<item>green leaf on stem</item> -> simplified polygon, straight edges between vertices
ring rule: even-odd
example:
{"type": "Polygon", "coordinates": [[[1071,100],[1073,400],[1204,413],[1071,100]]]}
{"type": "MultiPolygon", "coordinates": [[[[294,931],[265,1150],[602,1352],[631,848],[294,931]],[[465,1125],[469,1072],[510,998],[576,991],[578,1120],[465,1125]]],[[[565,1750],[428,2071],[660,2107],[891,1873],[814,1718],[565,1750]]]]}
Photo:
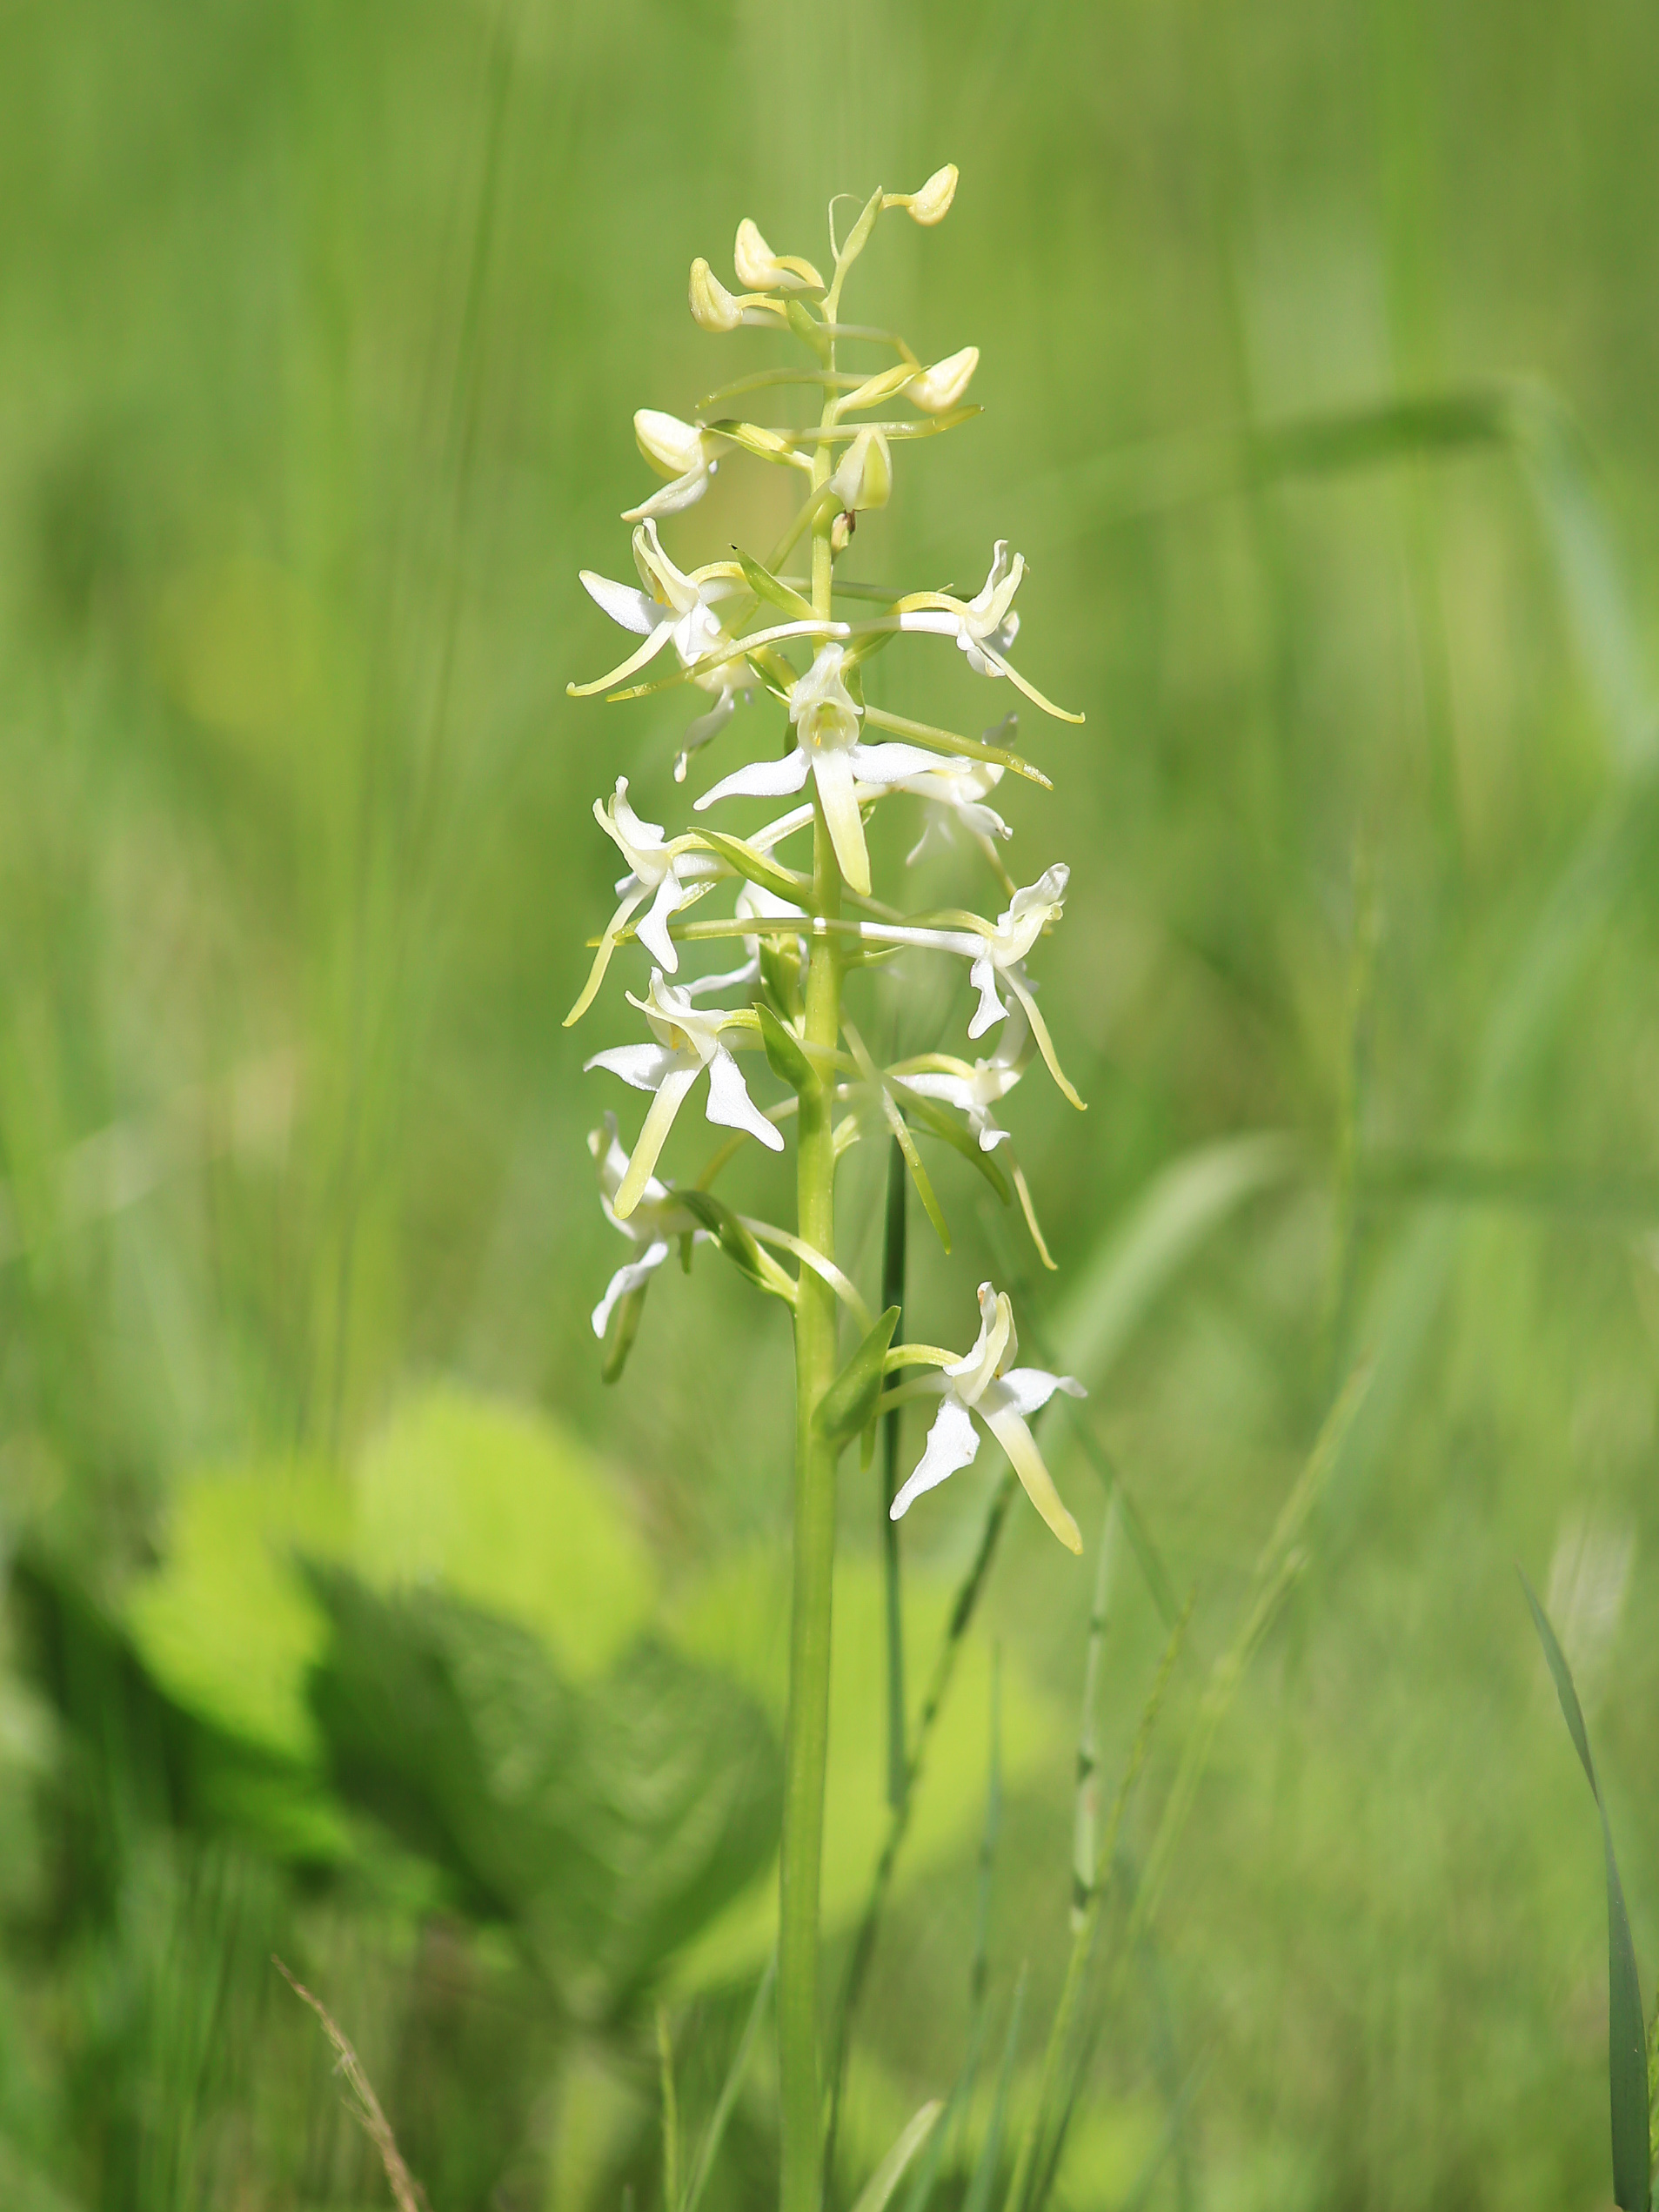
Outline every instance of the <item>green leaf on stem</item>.
{"type": "Polygon", "coordinates": [[[761,1036],[768,1064],[778,1077],[799,1095],[818,1089],[820,1077],[801,1043],[769,1006],[759,1002],[754,1009],[759,1017],[761,1036]]]}
{"type": "Polygon", "coordinates": [[[811,892],[810,878],[786,868],[741,839],[728,834],[710,829],[699,833],[710,848],[745,879],[793,903],[811,892]]]}
{"type": "Polygon", "coordinates": [[[874,1412],[882,1385],[886,1356],[900,1317],[900,1308],[895,1304],[883,1312],[823,1397],[814,1416],[814,1426],[828,1440],[840,1445],[867,1424],[874,1412]]]}
{"type": "Polygon", "coordinates": [[[677,1197],[712,1235],[726,1257],[757,1287],[773,1295],[784,1295],[781,1286],[789,1281],[786,1274],[763,1251],[751,1231],[726,1203],[709,1191],[686,1188],[677,1190],[677,1197]]]}
{"type": "Polygon", "coordinates": [[[797,619],[812,620],[817,612],[810,600],[792,587],[783,582],[762,564],[735,546],[733,550],[751,591],[759,599],[797,619]]]}

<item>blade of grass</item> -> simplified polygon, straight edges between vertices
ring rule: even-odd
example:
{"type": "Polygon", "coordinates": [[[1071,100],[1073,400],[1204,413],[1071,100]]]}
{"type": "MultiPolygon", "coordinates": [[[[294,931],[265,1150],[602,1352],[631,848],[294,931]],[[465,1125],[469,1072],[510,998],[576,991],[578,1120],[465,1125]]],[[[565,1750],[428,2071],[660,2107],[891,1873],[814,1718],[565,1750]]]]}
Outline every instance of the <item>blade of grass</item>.
{"type": "Polygon", "coordinates": [[[1018,2046],[1027,1984],[1027,1971],[1022,1967],[1015,1989],[1007,2037],[986,2136],[960,2212],[987,2212],[1006,2136],[1008,2095],[1018,2046]]]}
{"type": "Polygon", "coordinates": [[[775,1981],[777,1955],[774,1948],[755,1992],[739,2041],[689,2175],[683,2202],[676,2212],[697,2212],[748,2067],[775,1981]]]}
{"type": "Polygon", "coordinates": [[[659,2072],[664,2204],[672,2208],[678,2204],[679,2195],[679,2125],[672,2040],[666,2005],[659,2001],[656,2009],[656,2035],[659,2072]]]}
{"type": "Polygon", "coordinates": [[[313,2011],[336,2054],[337,2069],[348,2088],[347,2107],[369,2137],[380,2157],[389,2187],[400,2212],[431,2212],[424,2190],[409,2172],[398,2147],[393,2132],[353,2046],[317,1996],[299,1981],[279,1958],[272,1958],[272,1962],[298,1996],[313,2011]]]}
{"type": "Polygon", "coordinates": [[[1100,1666],[1120,1515],[1115,1495],[1108,1500],[1100,1542],[1090,1618],[1076,1767],[1071,1921],[1074,1935],[1080,1928],[1094,1894],[1098,1849],[1099,1760],[1096,1711],[1100,1666]]]}
{"type": "Polygon", "coordinates": [[[1648,2067],[1642,2002],[1638,1970],[1609,1821],[1594,1764],[1586,1726],[1569,1662],[1528,1577],[1517,1570],[1568,1730],[1598,1809],[1603,1841],[1609,1937],[1609,2068],[1611,2150],[1615,2201],[1622,2212],[1649,2212],[1651,2194],[1648,2067]]]}
{"type": "Polygon", "coordinates": [[[1026,2128],[1005,2202],[1005,2212],[1020,2212],[1046,2134],[1050,2108],[1072,2042],[1073,2027],[1085,1974],[1100,1926],[1108,1872],[1114,1861],[1123,1820],[1145,1764],[1153,1733],[1192,1614],[1190,1598],[1170,1634],[1143,1710],[1095,1860],[1089,1905],[1074,1934],[1064,1980],[1045,2049],[1037,2098],[1026,2128]]]}
{"type": "Polygon", "coordinates": [[[942,2101],[933,2100],[918,2109],[857,2200],[853,2212],[883,2212],[915,2154],[934,2128],[943,2108],[942,2101]]]}

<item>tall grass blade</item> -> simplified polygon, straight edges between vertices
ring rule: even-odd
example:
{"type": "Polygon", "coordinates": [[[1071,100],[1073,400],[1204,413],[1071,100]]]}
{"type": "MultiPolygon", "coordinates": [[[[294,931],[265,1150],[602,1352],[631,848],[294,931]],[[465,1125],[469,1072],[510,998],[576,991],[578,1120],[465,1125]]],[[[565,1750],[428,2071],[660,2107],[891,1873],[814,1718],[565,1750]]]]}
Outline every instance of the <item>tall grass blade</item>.
{"type": "Polygon", "coordinates": [[[1027,1976],[1023,1967],[1014,1993],[1001,2065],[999,2071],[990,2121],[960,2212],[988,2212],[1006,2136],[1008,2094],[1018,2048],[1027,1976]]]}
{"type": "Polygon", "coordinates": [[[1047,1331],[1061,1364],[1097,1390],[1159,1295],[1209,1235],[1250,1196],[1289,1179],[1302,1157],[1294,1138],[1266,1132],[1207,1145],[1181,1156],[1159,1173],[1123,1223],[1115,1224],[1083,1273],[1082,1280],[1049,1321],[1047,1331]]]}
{"type": "Polygon", "coordinates": [[[883,2212],[913,2158],[933,2129],[944,2108],[942,2100],[933,2100],[923,2105],[912,2118],[855,2202],[853,2212],[883,2212]]]}
{"type": "Polygon", "coordinates": [[[1191,1616],[1190,1599],[1171,1632],[1142,1713],[1094,1864],[1089,1905],[1074,1930],[1065,1976],[1044,2054],[1037,2100],[1024,2135],[1005,2203],[1005,2212],[1022,2212],[1040,2148],[1066,2126],[1075,2092],[1074,2023],[1084,1978],[1100,1927],[1108,1873],[1114,1860],[1123,1820],[1145,1763],[1153,1734],[1191,1616]]]}
{"type": "Polygon", "coordinates": [[[679,2133],[671,2029],[666,2005],[659,2001],[656,2009],[656,2034],[659,2075],[663,2174],[663,2202],[669,2208],[677,2206],[679,2196],[679,2133]]]}
{"type": "Polygon", "coordinates": [[[674,2212],[697,2212],[751,2060],[762,2021],[773,1989],[777,1963],[775,1948],[759,1982],[737,2049],[687,2178],[684,2198],[674,2212]]]}
{"type": "Polygon", "coordinates": [[[1080,1927],[1094,1894],[1098,1853],[1099,1754],[1096,1713],[1100,1666],[1120,1515],[1115,1493],[1108,1502],[1100,1544],[1091,1610],[1077,1758],[1074,1830],[1072,1928],[1074,1935],[1080,1927]]]}
{"type": "Polygon", "coordinates": [[[1569,1666],[1528,1576],[1517,1570],[1569,1734],[1597,1806],[1603,1839],[1609,1932],[1609,2064],[1611,2148],[1615,2201],[1623,2212],[1649,2212],[1651,2188],[1648,2065],[1642,2002],[1636,1956],[1609,1819],[1594,1765],[1587,1729],[1569,1666]]]}

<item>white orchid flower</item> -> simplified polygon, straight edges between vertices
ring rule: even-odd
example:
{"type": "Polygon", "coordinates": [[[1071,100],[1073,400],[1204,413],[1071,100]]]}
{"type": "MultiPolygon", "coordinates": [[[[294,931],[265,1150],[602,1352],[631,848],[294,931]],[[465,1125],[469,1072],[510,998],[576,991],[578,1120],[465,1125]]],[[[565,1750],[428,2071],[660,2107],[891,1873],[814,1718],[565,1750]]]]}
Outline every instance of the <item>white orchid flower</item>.
{"type": "Polygon", "coordinates": [[[588,1144],[599,1170],[601,1208],[607,1221],[641,1250],[639,1257],[617,1270],[591,1317],[594,1335],[603,1340],[617,1302],[641,1287],[670,1256],[673,1242],[684,1237],[706,1242],[708,1233],[655,1176],[646,1177],[635,1207],[625,1219],[618,1216],[614,1202],[627,1176],[630,1163],[619,1143],[616,1116],[607,1111],[603,1128],[589,1133],[588,1144]]]}
{"type": "Polygon", "coordinates": [[[825,290],[823,279],[813,265],[799,257],[775,254],[753,220],[746,218],[739,223],[734,240],[733,264],[738,278],[748,292],[825,290]]]}
{"type": "Polygon", "coordinates": [[[976,674],[993,678],[1006,676],[1035,704],[1057,719],[1080,723],[1085,717],[1058,707],[1040,693],[1005,657],[1019,630],[1019,617],[1011,605],[1027,569],[1023,554],[1010,555],[1008,540],[996,540],[992,566],[980,591],[968,601],[946,593],[928,592],[907,595],[898,602],[895,609],[900,630],[953,637],[976,674]]]}
{"type": "Polygon", "coordinates": [[[1082,1545],[1078,1525],[1061,1501],[1027,1422],[1058,1391],[1080,1398],[1087,1393],[1075,1378],[1012,1365],[1018,1343],[1009,1298],[986,1281],[978,1289],[981,1327],[969,1353],[906,1387],[917,1392],[938,1391],[944,1400],[929,1431],[922,1458],[893,1499],[890,1517],[898,1521],[916,1498],[974,1460],[980,1445],[976,1419],[1006,1452],[1021,1485],[1047,1525],[1069,1550],[1080,1555],[1082,1545]]]}
{"type": "Polygon", "coordinates": [[[680,512],[701,499],[719,466],[719,441],[706,430],[658,410],[637,410],[634,418],[635,439],[642,455],[659,474],[671,480],[636,508],[623,513],[623,520],[639,522],[680,512]]]}
{"type": "Polygon", "coordinates": [[[978,1058],[973,1066],[947,1055],[925,1055],[924,1064],[911,1069],[898,1066],[888,1070],[893,1080],[915,1094],[961,1110],[982,1151],[990,1152],[1009,1137],[1009,1133],[997,1120],[994,1109],[1019,1083],[1031,1057],[1033,1038],[1018,1002],[990,1059],[978,1058]]]}
{"type": "Polygon", "coordinates": [[[628,779],[619,776],[609,802],[593,801],[593,817],[629,862],[629,870],[614,886],[619,902],[605,930],[582,993],[565,1021],[569,1028],[585,1012],[600,986],[621,932],[647,898],[652,902],[648,914],[636,926],[636,934],[660,966],[672,974],[678,972],[679,951],[668,932],[668,922],[683,906],[703,895],[722,872],[721,863],[693,834],[667,841],[661,827],[639,818],[628,800],[628,779]]]}
{"type": "Polygon", "coordinates": [[[738,696],[751,694],[756,681],[745,659],[729,653],[730,641],[714,609],[719,600],[748,596],[748,588],[736,563],[716,562],[688,573],[679,570],[661,546],[654,520],[647,519],[633,533],[633,552],[644,590],[582,571],[579,579],[596,603],[620,626],[645,637],[646,643],[599,680],[568,688],[572,696],[586,696],[619,683],[652,660],[670,643],[694,683],[716,700],[712,708],[687,727],[675,765],[675,780],[683,781],[688,756],[715,734],[733,714],[738,696]],[[699,668],[699,663],[712,659],[713,665],[699,668]]]}
{"type": "Polygon", "coordinates": [[[1024,962],[1044,928],[1062,916],[1070,870],[1065,863],[1054,863],[1034,884],[1020,888],[980,944],[970,970],[970,980],[980,994],[980,1003],[968,1026],[969,1037],[978,1039],[1008,1011],[997,991],[1000,981],[1030,1009],[1027,998],[1031,987],[1024,973],[1024,962]]]}
{"type": "Polygon", "coordinates": [[[980,353],[977,346],[970,345],[937,361],[905,385],[906,397],[920,410],[932,415],[947,412],[959,404],[978,365],[980,353]]]}
{"type": "Polygon", "coordinates": [[[734,297],[714,275],[706,258],[699,257],[692,262],[688,283],[688,300],[692,317],[701,328],[712,333],[725,334],[744,325],[777,328],[786,312],[783,304],[761,293],[747,292],[734,297]]]}
{"type": "Polygon", "coordinates": [[[1008,824],[986,802],[1006,773],[1000,762],[934,758],[930,768],[891,782],[888,788],[921,798],[925,807],[923,832],[906,856],[907,864],[915,864],[933,850],[949,847],[959,827],[987,847],[1013,835],[1008,824]]]}
{"type": "Polygon", "coordinates": [[[843,674],[845,648],[833,641],[819,649],[809,671],[795,681],[789,694],[790,717],[797,730],[796,749],[783,758],[754,762],[720,781],[694,803],[699,812],[727,796],[779,796],[802,789],[810,775],[813,781],[843,877],[855,893],[867,897],[872,883],[856,787],[886,787],[934,766],[939,756],[911,744],[865,744],[860,737],[860,710],[846,689],[843,674]]]}
{"type": "Polygon", "coordinates": [[[666,982],[661,970],[653,969],[646,1000],[628,994],[629,1002],[645,1015],[657,1042],[606,1049],[588,1059],[584,1069],[605,1068],[637,1089],[655,1094],[626,1172],[612,1203],[618,1219],[626,1221],[639,1205],[680,1106],[700,1076],[706,1072],[710,1083],[706,1117],[712,1123],[742,1129],[770,1150],[783,1150],[782,1134],[754,1106],[734,1057],[720,1040],[721,1030],[751,1019],[722,1009],[699,1009],[686,989],[666,982]]]}

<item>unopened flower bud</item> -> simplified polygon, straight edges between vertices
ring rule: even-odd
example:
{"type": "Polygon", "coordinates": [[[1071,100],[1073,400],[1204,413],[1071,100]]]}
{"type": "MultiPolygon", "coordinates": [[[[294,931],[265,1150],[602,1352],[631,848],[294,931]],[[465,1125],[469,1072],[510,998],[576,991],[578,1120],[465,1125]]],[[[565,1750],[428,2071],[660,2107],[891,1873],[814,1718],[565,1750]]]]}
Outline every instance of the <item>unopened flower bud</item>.
{"type": "Polygon", "coordinates": [[[914,222],[930,227],[941,221],[950,208],[958,181],[959,172],[954,164],[947,164],[933,173],[918,191],[908,197],[907,211],[914,222]]]}
{"type": "Polygon", "coordinates": [[[734,245],[734,266],[740,284],[748,291],[796,290],[806,287],[822,291],[823,280],[813,265],[796,256],[776,256],[752,219],[746,218],[738,227],[734,245]]]}
{"type": "Polygon", "coordinates": [[[860,430],[830,479],[830,487],[843,509],[850,513],[884,507],[892,494],[893,475],[890,449],[884,435],[871,426],[860,430]]]}
{"type": "Polygon", "coordinates": [[[643,457],[662,475],[668,478],[679,477],[705,465],[704,433],[696,426],[659,411],[644,409],[636,412],[633,420],[636,440],[643,457]]]}
{"type": "Polygon", "coordinates": [[[689,305],[693,318],[703,330],[718,333],[729,332],[740,325],[744,312],[735,298],[716,278],[706,259],[699,257],[692,263],[689,282],[689,305]]]}
{"type": "Polygon", "coordinates": [[[978,347],[970,345],[933,364],[906,386],[906,396],[920,409],[932,415],[946,412],[959,403],[977,367],[980,356],[978,347]]]}

